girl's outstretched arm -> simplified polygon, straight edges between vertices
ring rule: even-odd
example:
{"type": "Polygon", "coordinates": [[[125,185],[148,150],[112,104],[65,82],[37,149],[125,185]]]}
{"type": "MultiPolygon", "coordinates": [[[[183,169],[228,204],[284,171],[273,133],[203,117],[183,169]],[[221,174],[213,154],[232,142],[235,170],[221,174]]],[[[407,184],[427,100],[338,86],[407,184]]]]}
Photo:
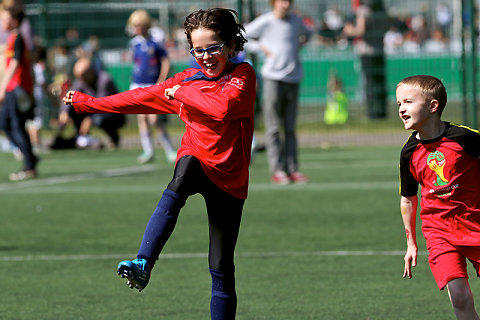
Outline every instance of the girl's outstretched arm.
{"type": "Polygon", "coordinates": [[[165,95],[165,90],[176,85],[173,80],[169,79],[161,84],[148,87],[131,90],[105,97],[95,98],[77,91],[68,91],[62,102],[73,106],[76,112],[83,113],[110,113],[133,114],[158,114],[177,113],[180,105],[179,101],[168,99],[165,95]]]}

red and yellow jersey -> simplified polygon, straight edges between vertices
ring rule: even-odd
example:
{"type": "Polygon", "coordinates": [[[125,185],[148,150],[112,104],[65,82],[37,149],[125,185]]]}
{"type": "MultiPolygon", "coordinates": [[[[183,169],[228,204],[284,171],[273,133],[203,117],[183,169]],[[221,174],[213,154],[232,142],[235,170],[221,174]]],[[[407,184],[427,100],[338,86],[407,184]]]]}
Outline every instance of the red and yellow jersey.
{"type": "Polygon", "coordinates": [[[18,60],[18,66],[16,70],[6,88],[8,92],[12,91],[20,85],[28,94],[33,94],[33,83],[32,70],[30,58],[30,55],[26,47],[23,39],[21,35],[17,33],[10,33],[6,43],[5,54],[6,60],[5,58],[6,67],[8,67],[13,59],[18,60]]]}
{"type": "Polygon", "coordinates": [[[239,64],[229,64],[223,74],[215,78],[208,77],[200,69],[187,69],[162,83],[144,88],[139,88],[103,98],[95,98],[76,91],[73,97],[73,106],[77,112],[97,113],[106,112],[128,114],[177,114],[185,124],[185,130],[180,147],[177,154],[177,160],[186,155],[193,155],[199,160],[207,176],[219,187],[233,196],[243,199],[247,197],[249,173],[248,169],[251,155],[251,145],[254,128],[254,107],[256,91],[256,78],[254,70],[247,62],[239,64]],[[175,92],[175,99],[170,100],[165,97],[164,90],[176,85],[182,86],[175,92]]]}
{"type": "Polygon", "coordinates": [[[480,246],[480,136],[479,132],[466,127],[446,123],[446,130],[440,137],[430,140],[420,140],[416,138],[416,131],[412,134],[404,146],[401,153],[400,170],[401,185],[400,192],[402,196],[409,197],[417,194],[419,183],[421,187],[421,209],[422,231],[427,241],[427,246],[446,241],[456,245],[480,246]]]}

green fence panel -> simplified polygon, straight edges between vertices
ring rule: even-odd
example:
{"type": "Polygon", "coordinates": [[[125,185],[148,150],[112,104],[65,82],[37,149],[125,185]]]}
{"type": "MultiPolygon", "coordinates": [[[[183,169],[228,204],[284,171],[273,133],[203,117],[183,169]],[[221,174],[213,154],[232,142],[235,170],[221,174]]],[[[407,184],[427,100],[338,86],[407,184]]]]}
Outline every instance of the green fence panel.
{"type": "MultiPolygon", "coordinates": [[[[328,94],[327,84],[329,73],[334,72],[343,82],[344,90],[351,101],[362,101],[362,85],[360,67],[358,59],[352,55],[352,57],[333,60],[328,59],[307,61],[303,62],[305,76],[301,84],[300,103],[305,104],[324,104],[328,94]]],[[[394,99],[396,84],[405,77],[416,74],[429,74],[439,78],[445,83],[450,100],[459,100],[462,96],[461,80],[460,57],[452,56],[444,56],[430,57],[387,57],[386,62],[387,86],[390,99],[394,99]]],[[[112,76],[120,91],[128,90],[130,82],[132,68],[131,64],[117,64],[108,66],[107,70],[112,76]]],[[[187,62],[177,61],[172,63],[172,74],[189,67],[187,62]]]]}

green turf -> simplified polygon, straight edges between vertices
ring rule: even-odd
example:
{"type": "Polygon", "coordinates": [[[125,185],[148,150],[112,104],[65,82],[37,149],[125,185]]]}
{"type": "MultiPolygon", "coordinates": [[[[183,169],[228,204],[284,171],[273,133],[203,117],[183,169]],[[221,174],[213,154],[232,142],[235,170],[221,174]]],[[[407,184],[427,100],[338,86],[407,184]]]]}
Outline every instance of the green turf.
{"type": "MultiPolygon", "coordinates": [[[[31,182],[10,183],[7,174],[20,166],[10,154],[0,153],[0,267],[2,274],[0,297],[1,319],[166,319],[171,320],[208,319],[210,283],[206,256],[208,245],[208,229],[202,197],[191,197],[181,214],[177,227],[153,273],[149,286],[141,293],[130,289],[115,273],[116,265],[120,260],[134,258],[147,222],[173,172],[172,166],[161,159],[152,165],[138,166],[135,162],[138,150],[113,151],[60,151],[42,156],[39,178],[31,182]]],[[[446,292],[438,292],[428,267],[426,254],[421,255],[412,280],[402,279],[403,259],[404,235],[399,209],[398,182],[398,156],[400,146],[390,147],[360,147],[320,149],[305,149],[301,151],[301,168],[312,180],[308,185],[276,187],[269,183],[265,154],[258,153],[251,167],[251,189],[245,208],[236,257],[239,320],[376,319],[411,319],[434,320],[454,318],[446,292]]],[[[471,283],[474,293],[480,293],[480,281],[472,279],[471,283]]],[[[425,251],[424,241],[419,233],[420,251],[425,251]]]]}

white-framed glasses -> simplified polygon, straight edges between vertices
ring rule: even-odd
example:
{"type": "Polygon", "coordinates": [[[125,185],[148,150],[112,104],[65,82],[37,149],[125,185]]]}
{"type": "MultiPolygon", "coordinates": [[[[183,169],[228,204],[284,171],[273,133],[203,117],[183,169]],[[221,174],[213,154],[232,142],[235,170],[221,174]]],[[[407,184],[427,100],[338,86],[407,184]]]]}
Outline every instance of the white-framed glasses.
{"type": "Polygon", "coordinates": [[[194,48],[190,50],[190,54],[195,58],[198,59],[203,58],[203,57],[206,51],[207,52],[211,55],[216,55],[221,53],[225,43],[220,44],[222,45],[214,45],[209,47],[205,49],[199,48],[194,48]]]}

